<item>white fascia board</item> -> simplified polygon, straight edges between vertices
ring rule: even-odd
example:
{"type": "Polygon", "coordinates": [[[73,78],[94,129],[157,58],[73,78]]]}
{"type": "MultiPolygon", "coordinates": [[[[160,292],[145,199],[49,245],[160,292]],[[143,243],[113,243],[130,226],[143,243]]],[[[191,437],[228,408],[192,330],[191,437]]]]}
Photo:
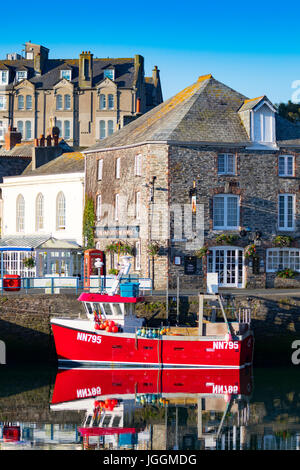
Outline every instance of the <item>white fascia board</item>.
{"type": "Polygon", "coordinates": [[[44,175],[39,175],[21,176],[15,177],[17,176],[5,177],[3,178],[3,182],[0,186],[1,188],[4,187],[12,186],[16,185],[21,186],[34,184],[39,183],[44,183],[67,182],[76,182],[84,180],[84,172],[76,173],[71,173],[44,175]]]}

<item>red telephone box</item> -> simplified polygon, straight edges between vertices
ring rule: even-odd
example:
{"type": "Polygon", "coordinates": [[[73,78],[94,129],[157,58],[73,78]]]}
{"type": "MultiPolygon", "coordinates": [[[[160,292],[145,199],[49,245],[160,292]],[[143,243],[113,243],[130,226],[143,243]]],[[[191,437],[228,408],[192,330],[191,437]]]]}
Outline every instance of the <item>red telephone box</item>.
{"type": "Polygon", "coordinates": [[[100,273],[101,275],[105,275],[105,257],[104,252],[96,249],[89,249],[84,252],[84,288],[89,289],[90,287],[90,276],[95,276],[99,275],[98,268],[95,267],[95,263],[96,259],[100,259],[103,264],[102,268],[100,268],[100,273]]]}

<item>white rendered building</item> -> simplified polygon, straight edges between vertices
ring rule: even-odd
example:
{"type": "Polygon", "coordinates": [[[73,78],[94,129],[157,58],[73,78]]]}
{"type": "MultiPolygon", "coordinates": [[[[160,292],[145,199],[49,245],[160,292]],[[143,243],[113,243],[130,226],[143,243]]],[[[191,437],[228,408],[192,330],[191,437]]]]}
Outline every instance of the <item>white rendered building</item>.
{"type": "Polygon", "coordinates": [[[31,163],[20,176],[3,177],[3,182],[0,186],[2,190],[2,236],[0,240],[1,262],[1,277],[5,274],[18,274],[22,277],[51,275],[64,276],[77,276],[81,274],[82,256],[81,252],[82,238],[82,221],[84,205],[84,158],[81,153],[75,152],[64,154],[49,162],[33,170],[31,163]],[[31,268],[24,267],[23,258],[33,257],[35,261],[35,266],[31,268]]]}

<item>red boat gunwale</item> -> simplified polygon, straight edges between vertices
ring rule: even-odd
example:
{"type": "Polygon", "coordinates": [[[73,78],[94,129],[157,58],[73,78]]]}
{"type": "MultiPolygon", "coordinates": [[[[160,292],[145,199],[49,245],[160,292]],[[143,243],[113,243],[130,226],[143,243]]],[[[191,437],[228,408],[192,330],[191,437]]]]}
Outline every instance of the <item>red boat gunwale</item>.
{"type": "Polygon", "coordinates": [[[137,297],[123,297],[119,295],[97,294],[99,293],[83,293],[79,296],[78,301],[87,302],[111,303],[133,303],[133,304],[146,301],[145,300],[145,298],[141,296],[137,297]]]}

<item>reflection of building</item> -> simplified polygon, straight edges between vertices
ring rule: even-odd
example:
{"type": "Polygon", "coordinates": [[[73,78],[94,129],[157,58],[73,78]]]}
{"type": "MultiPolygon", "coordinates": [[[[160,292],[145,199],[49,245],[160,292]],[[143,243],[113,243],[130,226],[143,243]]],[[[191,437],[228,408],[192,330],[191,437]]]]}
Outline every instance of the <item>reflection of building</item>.
{"type": "Polygon", "coordinates": [[[14,422],[12,423],[0,422],[0,442],[1,450],[17,449],[29,449],[34,448],[47,449],[81,449],[80,438],[76,424],[58,424],[44,423],[39,424],[32,422],[14,422]]]}
{"type": "Polygon", "coordinates": [[[151,77],[144,77],[144,58],[138,54],[133,58],[94,58],[90,51],[82,51],[78,59],[49,59],[49,48],[28,42],[25,45],[25,58],[15,54],[8,55],[7,60],[0,60],[0,143],[3,138],[9,124],[17,128],[22,135],[22,140],[30,141],[42,135],[46,136],[54,125],[59,128],[61,136],[72,145],[87,146],[111,134],[131,120],[162,102],[162,95],[159,72],[155,65],[151,77]]]}
{"type": "Polygon", "coordinates": [[[84,200],[84,159],[81,153],[65,153],[45,164],[36,167],[35,161],[31,162],[20,176],[5,177],[1,186],[2,190],[3,209],[2,236],[0,240],[1,260],[2,274],[18,274],[24,276],[38,276],[51,275],[66,276],[81,275],[82,257],[81,253],[82,237],[82,220],[84,200]],[[24,267],[23,259],[34,256],[36,266],[24,267]]]}
{"type": "MultiPolygon", "coordinates": [[[[103,141],[86,150],[86,192],[98,204],[96,234],[97,248],[102,249],[120,239],[127,239],[136,252],[135,269],[143,277],[154,277],[154,288],[165,289],[167,278],[174,288],[178,277],[183,288],[205,286],[207,272],[219,273],[219,286],[233,288],[272,286],[283,281],[276,277],[276,272],[288,268],[300,274],[299,213],[299,183],[300,127],[278,116],[275,108],[266,96],[249,99],[216,80],[210,75],[204,75],[196,82],[103,141]],[[207,249],[197,254],[204,242],[207,249]]],[[[299,283],[299,277],[294,282],[299,283]]]]}

